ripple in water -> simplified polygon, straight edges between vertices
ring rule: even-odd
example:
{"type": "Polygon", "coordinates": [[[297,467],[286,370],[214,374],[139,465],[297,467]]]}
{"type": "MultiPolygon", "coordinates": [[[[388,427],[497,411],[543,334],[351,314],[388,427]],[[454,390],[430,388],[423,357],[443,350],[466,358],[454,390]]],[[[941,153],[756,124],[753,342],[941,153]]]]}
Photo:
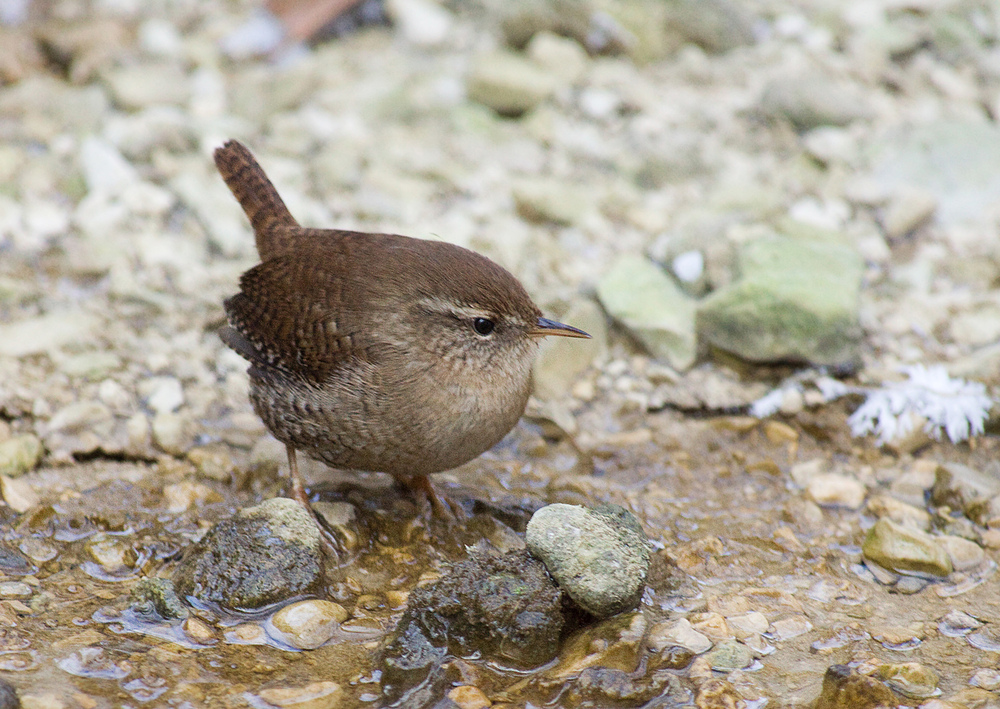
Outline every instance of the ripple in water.
{"type": "Polygon", "coordinates": [[[57,661],[57,666],[64,671],[75,676],[94,679],[123,679],[131,673],[131,665],[126,661],[114,662],[103,649],[94,647],[86,647],[74,652],[67,657],[57,661]]]}
{"type": "Polygon", "coordinates": [[[974,647],[981,650],[993,652],[1000,652],[1000,635],[997,630],[987,627],[985,627],[977,631],[969,634],[966,637],[967,642],[974,647]]]}

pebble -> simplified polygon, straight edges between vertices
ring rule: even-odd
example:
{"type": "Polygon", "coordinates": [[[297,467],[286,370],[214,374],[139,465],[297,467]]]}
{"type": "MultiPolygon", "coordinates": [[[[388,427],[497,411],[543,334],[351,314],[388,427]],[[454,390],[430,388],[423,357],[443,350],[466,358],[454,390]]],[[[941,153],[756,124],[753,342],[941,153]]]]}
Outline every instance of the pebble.
{"type": "Polygon", "coordinates": [[[450,690],[447,694],[447,698],[456,704],[459,709],[487,709],[493,705],[483,692],[475,687],[467,685],[460,685],[450,690]]]}
{"type": "Polygon", "coordinates": [[[757,611],[751,611],[741,614],[727,617],[726,620],[729,628],[737,640],[742,640],[753,635],[761,635],[767,631],[769,624],[765,615],[757,611]]]}
{"type": "Polygon", "coordinates": [[[0,583],[0,597],[5,598],[30,597],[33,592],[31,587],[25,583],[17,581],[4,581],[0,583]]]}
{"type": "Polygon", "coordinates": [[[995,691],[1000,689],[1000,670],[989,668],[982,668],[975,671],[969,681],[970,686],[978,687],[990,691],[995,691]]]}
{"type": "Polygon", "coordinates": [[[686,618],[682,618],[675,621],[658,623],[651,628],[647,640],[647,645],[652,652],[661,652],[665,649],[674,646],[685,648],[695,654],[700,654],[706,652],[713,646],[713,642],[705,635],[695,630],[686,618]]]}
{"type": "Polygon", "coordinates": [[[772,639],[778,641],[786,641],[804,634],[812,630],[813,626],[807,617],[803,615],[796,615],[774,621],[769,628],[769,634],[772,639]]]}
{"type": "Polygon", "coordinates": [[[562,85],[571,85],[577,82],[586,71],[589,59],[585,49],[574,39],[543,30],[533,36],[525,48],[525,54],[537,65],[556,77],[562,85]]]}
{"type": "Polygon", "coordinates": [[[866,506],[867,511],[879,518],[885,517],[898,524],[915,528],[927,532],[931,526],[931,517],[929,513],[922,509],[896,499],[887,495],[882,494],[869,497],[866,506]]]}
{"type": "Polygon", "coordinates": [[[834,79],[823,72],[807,69],[772,79],[765,87],[760,99],[760,108],[765,115],[788,119],[798,130],[805,131],[822,126],[844,126],[854,121],[873,117],[870,105],[857,86],[846,81],[834,79]]]}
{"type": "Polygon", "coordinates": [[[134,568],[139,558],[133,546],[122,537],[108,535],[102,532],[91,536],[84,545],[84,550],[91,560],[102,568],[107,574],[116,576],[131,572],[134,568]]]}
{"type": "Polygon", "coordinates": [[[216,643],[217,639],[213,630],[207,623],[193,616],[189,616],[182,622],[181,627],[182,631],[187,639],[198,645],[211,645],[216,643]]]}
{"type": "Polygon", "coordinates": [[[501,51],[483,55],[474,60],[467,79],[467,93],[471,99],[488,107],[503,116],[517,117],[535,108],[552,94],[555,88],[553,77],[528,59],[516,54],[501,51]]]}
{"type": "Polygon", "coordinates": [[[170,376],[154,377],[140,381],[138,387],[139,394],[146,399],[146,403],[155,414],[175,412],[184,402],[184,396],[181,383],[177,378],[170,376]]]}
{"type": "Polygon", "coordinates": [[[930,191],[922,189],[908,189],[900,191],[893,195],[882,216],[882,225],[887,238],[896,239],[908,235],[933,217],[938,205],[937,199],[930,191]]]}
{"type": "Polygon", "coordinates": [[[0,475],[0,494],[7,505],[17,513],[23,513],[40,503],[40,498],[29,483],[20,478],[12,478],[6,475],[0,475]]]}
{"type": "Polygon", "coordinates": [[[183,415],[163,412],[155,415],[152,420],[151,429],[153,442],[160,450],[173,455],[183,455],[186,449],[191,442],[187,427],[187,420],[183,415]]]}
{"type": "Polygon", "coordinates": [[[754,658],[753,653],[749,647],[735,640],[722,640],[706,653],[705,657],[713,670],[727,673],[747,667],[752,663],[754,658]]]}
{"type": "Polygon", "coordinates": [[[163,499],[167,511],[177,515],[194,507],[202,507],[207,504],[219,502],[223,500],[222,496],[204,484],[187,481],[163,486],[163,499]]]}
{"type": "Polygon", "coordinates": [[[285,606],[271,617],[267,629],[274,639],[296,648],[307,650],[318,648],[332,638],[340,626],[350,615],[340,604],[323,600],[306,600],[285,606]]]}
{"type": "Polygon", "coordinates": [[[979,567],[984,561],[986,556],[982,547],[974,542],[961,537],[950,535],[943,535],[936,538],[936,542],[944,548],[948,555],[955,571],[967,571],[979,567]]]}
{"type": "Polygon", "coordinates": [[[386,0],[386,13],[405,39],[417,46],[432,47],[443,44],[448,38],[454,23],[453,15],[443,6],[430,0],[386,0]]]}
{"type": "Polygon", "coordinates": [[[0,475],[12,477],[17,477],[34,469],[41,460],[43,453],[42,443],[37,437],[31,434],[22,434],[0,442],[0,475]]]}
{"type": "Polygon", "coordinates": [[[343,691],[339,685],[331,681],[319,681],[300,687],[293,687],[271,688],[258,690],[256,694],[262,700],[273,706],[283,709],[334,709],[343,705],[343,691]]]}
{"type": "Polygon", "coordinates": [[[592,509],[574,505],[554,504],[541,508],[529,520],[525,535],[528,550],[543,562],[557,584],[581,607],[599,618],[605,618],[636,607],[643,592],[650,561],[648,543],[640,525],[628,511],[614,505],[605,505],[592,509]]]}
{"type": "Polygon", "coordinates": [[[807,493],[811,499],[819,505],[841,507],[855,510],[860,508],[864,502],[866,491],[865,486],[856,479],[845,475],[830,473],[814,475],[808,482],[807,493]]]}
{"type": "Polygon", "coordinates": [[[953,565],[944,548],[931,536],[921,531],[899,525],[883,517],[869,530],[862,547],[863,555],[888,570],[903,574],[929,575],[939,577],[947,576],[953,571],[953,565]]]}

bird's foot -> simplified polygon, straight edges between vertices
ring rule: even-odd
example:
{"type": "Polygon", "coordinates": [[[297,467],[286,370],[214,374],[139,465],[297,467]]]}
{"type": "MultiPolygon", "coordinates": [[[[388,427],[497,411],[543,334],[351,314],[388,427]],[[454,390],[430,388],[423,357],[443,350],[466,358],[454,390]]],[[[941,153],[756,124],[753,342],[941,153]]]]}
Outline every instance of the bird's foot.
{"type": "Polygon", "coordinates": [[[416,475],[402,481],[413,493],[418,500],[422,501],[425,511],[430,513],[427,518],[436,518],[444,522],[449,526],[458,526],[466,520],[466,515],[461,506],[451,501],[445,496],[439,495],[428,475],[416,475]]]}

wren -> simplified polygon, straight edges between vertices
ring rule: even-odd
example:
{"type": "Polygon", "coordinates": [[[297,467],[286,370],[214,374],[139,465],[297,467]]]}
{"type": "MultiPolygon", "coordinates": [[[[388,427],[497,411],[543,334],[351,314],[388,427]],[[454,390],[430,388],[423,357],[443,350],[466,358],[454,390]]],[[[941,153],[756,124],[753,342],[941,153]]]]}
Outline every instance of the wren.
{"type": "Polygon", "coordinates": [[[213,153],[220,174],[250,220],[261,262],[241,275],[240,292],[224,301],[228,324],[220,331],[221,340],[249,362],[250,398],[254,409],[274,436],[286,446],[294,496],[310,509],[297,466],[297,450],[339,469],[387,473],[426,495],[438,510],[441,506],[426,476],[462,465],[495,445],[515,426],[525,409],[531,387],[531,368],[538,341],[544,336],[590,337],[581,330],[545,318],[514,275],[484,256],[455,245],[397,235],[300,227],[249,149],[232,139],[213,153]]]}

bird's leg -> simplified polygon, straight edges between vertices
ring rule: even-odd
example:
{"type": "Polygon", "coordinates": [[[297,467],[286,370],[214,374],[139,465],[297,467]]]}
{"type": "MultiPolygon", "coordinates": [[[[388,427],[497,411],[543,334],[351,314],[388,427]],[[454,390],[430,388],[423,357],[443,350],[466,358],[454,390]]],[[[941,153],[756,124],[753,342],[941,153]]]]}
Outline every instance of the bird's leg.
{"type": "Polygon", "coordinates": [[[445,498],[438,495],[428,475],[415,475],[405,480],[405,485],[420,499],[426,500],[430,505],[433,515],[450,524],[456,524],[459,518],[454,509],[445,498]]]}
{"type": "Polygon", "coordinates": [[[321,521],[313,510],[307,495],[304,484],[300,475],[297,464],[296,449],[290,445],[285,444],[289,464],[291,481],[291,496],[305,508],[319,528],[320,532],[321,549],[336,562],[339,562],[338,542],[336,538],[321,521]]]}

